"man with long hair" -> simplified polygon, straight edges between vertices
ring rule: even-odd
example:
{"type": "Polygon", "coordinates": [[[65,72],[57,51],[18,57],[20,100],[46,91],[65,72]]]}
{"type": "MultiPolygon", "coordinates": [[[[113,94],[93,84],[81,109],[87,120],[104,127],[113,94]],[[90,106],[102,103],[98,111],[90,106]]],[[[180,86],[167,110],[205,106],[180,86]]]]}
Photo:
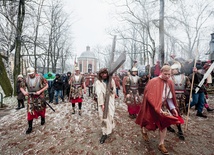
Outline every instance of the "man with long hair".
{"type": "Polygon", "coordinates": [[[108,70],[105,68],[102,69],[101,68],[98,74],[98,80],[96,80],[95,85],[96,95],[97,93],[98,108],[99,116],[102,122],[102,136],[100,140],[100,143],[103,144],[107,138],[109,134],[111,134],[113,129],[115,128],[114,118],[115,108],[115,102],[116,88],[114,80],[112,78],[111,85],[111,92],[109,98],[108,109],[107,118],[105,119],[103,119],[103,114],[105,106],[104,104],[106,96],[106,92],[107,86],[110,81],[109,80],[108,70]]]}

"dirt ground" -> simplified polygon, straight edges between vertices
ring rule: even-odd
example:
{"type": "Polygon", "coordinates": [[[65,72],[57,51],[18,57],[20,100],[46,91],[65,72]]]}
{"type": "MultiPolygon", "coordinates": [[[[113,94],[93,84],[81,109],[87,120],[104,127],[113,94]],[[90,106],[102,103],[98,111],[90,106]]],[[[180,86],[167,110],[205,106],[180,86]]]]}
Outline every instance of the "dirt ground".
{"type": "MultiPolygon", "coordinates": [[[[33,125],[33,132],[28,135],[24,134],[27,128],[26,113],[26,109],[15,110],[17,103],[15,98],[8,98],[4,100],[9,106],[4,110],[0,110],[0,155],[7,155],[28,154],[50,155],[54,154],[61,155],[128,155],[161,155],[157,147],[159,142],[158,135],[158,131],[148,133],[151,141],[147,144],[143,141],[139,126],[135,124],[134,120],[128,117],[127,107],[123,102],[123,97],[120,93],[120,98],[116,99],[116,109],[115,116],[116,128],[103,145],[98,142],[101,136],[100,122],[98,119],[98,113],[95,107],[93,100],[85,95],[83,105],[83,112],[81,117],[77,114],[72,115],[71,112],[72,107],[70,103],[61,103],[58,105],[52,105],[56,112],[54,112],[49,108],[47,108],[46,117],[46,122],[44,126],[40,126],[40,119],[34,120],[33,125]]],[[[204,113],[209,117],[205,119],[195,116],[196,112],[193,107],[190,111],[190,117],[188,123],[188,128],[185,132],[185,141],[180,141],[176,134],[167,132],[167,135],[165,145],[171,155],[214,155],[214,113],[208,113],[204,108],[204,113]]],[[[214,108],[214,96],[210,95],[209,103],[211,108],[214,108]]],[[[182,125],[184,131],[185,125],[182,125]]]]}

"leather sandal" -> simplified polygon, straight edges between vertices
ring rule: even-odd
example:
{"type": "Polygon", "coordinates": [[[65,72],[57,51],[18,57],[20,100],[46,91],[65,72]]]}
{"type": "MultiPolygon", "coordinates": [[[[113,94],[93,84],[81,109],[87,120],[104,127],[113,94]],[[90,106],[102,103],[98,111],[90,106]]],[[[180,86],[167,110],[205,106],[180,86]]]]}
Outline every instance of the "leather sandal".
{"type": "Polygon", "coordinates": [[[145,133],[142,131],[141,130],[142,135],[142,139],[143,138],[145,142],[149,142],[149,138],[147,133],[145,133]]]}
{"type": "Polygon", "coordinates": [[[169,155],[169,153],[165,147],[164,144],[160,144],[158,147],[158,150],[161,151],[162,154],[165,155],[169,155]]]}

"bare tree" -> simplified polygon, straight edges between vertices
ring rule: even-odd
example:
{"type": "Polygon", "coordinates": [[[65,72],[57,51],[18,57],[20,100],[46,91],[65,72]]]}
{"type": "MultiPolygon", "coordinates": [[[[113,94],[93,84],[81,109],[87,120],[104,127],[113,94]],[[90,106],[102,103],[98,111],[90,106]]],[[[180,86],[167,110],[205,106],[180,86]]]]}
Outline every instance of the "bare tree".
{"type": "MultiPolygon", "coordinates": [[[[178,1],[176,4],[176,8],[174,12],[170,15],[168,13],[165,18],[167,22],[170,27],[167,28],[168,32],[164,33],[169,37],[171,37],[173,42],[179,46],[183,55],[188,58],[192,58],[195,54],[197,46],[197,44],[198,40],[200,45],[204,41],[202,41],[206,33],[208,24],[213,14],[212,5],[213,7],[214,2],[209,0],[203,0],[199,1],[190,1],[192,2],[178,1]],[[204,34],[202,35],[199,34],[204,34]]],[[[204,46],[202,47],[208,49],[206,48],[208,47],[204,46]]],[[[209,37],[208,34],[207,37],[209,37]]],[[[174,49],[177,50],[179,49],[174,49]]]]}
{"type": "MultiPolygon", "coordinates": [[[[122,9],[126,11],[123,11],[119,14],[120,18],[120,20],[129,25],[124,28],[125,23],[124,25],[123,23],[123,28],[118,28],[113,31],[118,33],[118,34],[122,39],[131,40],[134,42],[136,42],[135,46],[139,46],[134,48],[135,53],[137,52],[136,49],[140,51],[142,56],[149,56],[150,57],[153,64],[154,64],[154,61],[156,53],[156,42],[155,40],[156,36],[154,32],[158,31],[157,30],[155,25],[158,21],[157,14],[155,14],[153,8],[155,8],[156,9],[158,5],[154,2],[143,1],[139,0],[132,0],[130,1],[126,0],[126,2],[119,5],[115,3],[116,7],[124,8],[122,9]],[[134,37],[133,35],[133,31],[129,31],[134,29],[134,37]]],[[[148,58],[144,58],[144,62],[145,61],[149,62],[148,58]]],[[[134,51],[130,49],[129,49],[128,51],[134,51]]],[[[133,46],[129,46],[132,47],[133,49],[133,46]]]]}
{"type": "MultiPolygon", "coordinates": [[[[47,17],[48,24],[46,27],[48,34],[47,33],[49,40],[48,38],[47,56],[48,54],[47,60],[48,72],[50,68],[49,67],[51,62],[52,70],[54,72],[58,71],[57,70],[57,65],[63,66],[64,65],[60,63],[63,61],[64,62],[66,62],[64,61],[70,57],[66,57],[70,51],[71,53],[71,39],[69,35],[69,29],[71,26],[68,22],[68,15],[66,15],[63,11],[63,7],[61,1],[57,0],[53,1],[51,1],[51,2],[48,13],[47,11],[46,13],[46,17],[47,17]],[[58,60],[63,60],[61,62],[58,60]]],[[[60,71],[62,72],[64,69],[60,71]]]]}
{"type": "Polygon", "coordinates": [[[165,4],[164,0],[160,0],[160,4],[159,19],[159,50],[160,54],[161,66],[162,66],[165,60],[165,56],[164,43],[165,43],[164,40],[164,10],[165,4]]]}
{"type": "MultiPolygon", "coordinates": [[[[7,73],[11,73],[11,71],[9,65],[9,58],[11,54],[11,53],[15,48],[15,57],[13,75],[13,80],[14,82],[18,74],[20,74],[20,60],[21,42],[20,40],[22,32],[22,28],[25,14],[25,0],[21,0],[16,2],[12,1],[3,1],[3,5],[1,5],[0,15],[1,14],[2,15],[0,18],[4,19],[0,22],[1,33],[1,44],[3,53],[1,53],[1,59],[0,61],[3,62],[2,59],[3,57],[5,61],[5,63],[1,63],[1,65],[7,65],[5,66],[7,67],[1,66],[2,72],[1,85],[6,95],[7,96],[12,95],[13,90],[9,79],[7,73]],[[16,18],[18,19],[16,21],[15,17],[16,18]],[[7,68],[7,71],[4,69],[7,68]],[[16,15],[17,12],[17,17],[16,15]]],[[[15,87],[15,81],[14,83],[14,89],[15,87]]]]}

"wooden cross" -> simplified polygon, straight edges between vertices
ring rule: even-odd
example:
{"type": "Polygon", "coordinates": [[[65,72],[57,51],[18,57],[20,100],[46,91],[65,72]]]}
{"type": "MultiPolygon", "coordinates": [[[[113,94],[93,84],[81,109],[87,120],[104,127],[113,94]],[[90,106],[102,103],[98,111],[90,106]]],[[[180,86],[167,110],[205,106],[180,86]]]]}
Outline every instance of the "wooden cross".
{"type": "MultiPolygon", "coordinates": [[[[106,119],[107,117],[108,112],[109,98],[111,96],[109,96],[111,92],[110,93],[111,89],[111,84],[113,73],[125,62],[126,58],[126,57],[125,53],[122,53],[115,62],[111,63],[111,66],[110,64],[108,75],[109,73],[109,79],[107,84],[106,93],[104,105],[103,119],[106,119]]],[[[114,61],[114,54],[116,42],[116,36],[114,36],[113,45],[112,47],[111,60],[114,61]]]]}

